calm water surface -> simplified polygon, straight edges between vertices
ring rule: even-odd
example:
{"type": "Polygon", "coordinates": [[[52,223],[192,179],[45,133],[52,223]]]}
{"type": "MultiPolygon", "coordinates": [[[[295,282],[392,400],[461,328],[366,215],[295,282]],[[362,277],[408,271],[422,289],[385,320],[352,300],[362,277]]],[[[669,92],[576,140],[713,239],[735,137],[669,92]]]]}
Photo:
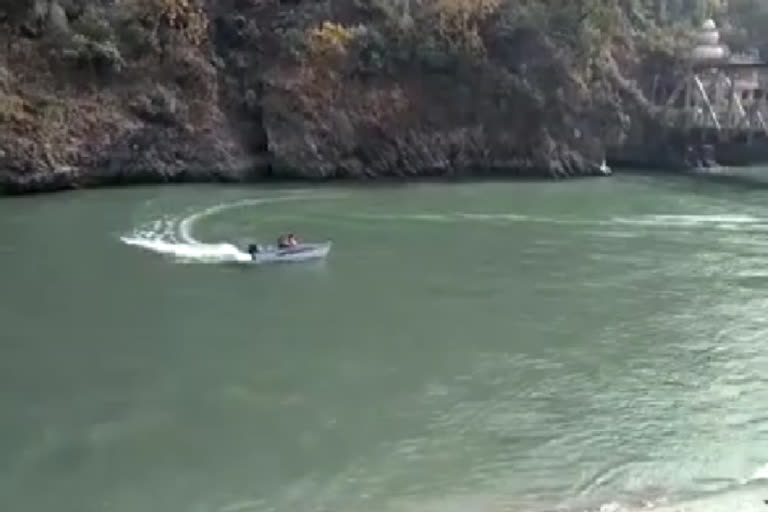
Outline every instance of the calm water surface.
{"type": "Polygon", "coordinates": [[[666,177],[618,176],[608,179],[547,183],[420,184],[405,186],[295,188],[191,186],[103,190],[0,200],[0,511],[16,512],[518,511],[618,511],[654,506],[661,510],[768,511],[768,355],[768,185],[666,177]],[[334,240],[326,262],[261,266],[234,263],[235,249],[219,243],[271,242],[284,229],[310,240],[334,240]]]}

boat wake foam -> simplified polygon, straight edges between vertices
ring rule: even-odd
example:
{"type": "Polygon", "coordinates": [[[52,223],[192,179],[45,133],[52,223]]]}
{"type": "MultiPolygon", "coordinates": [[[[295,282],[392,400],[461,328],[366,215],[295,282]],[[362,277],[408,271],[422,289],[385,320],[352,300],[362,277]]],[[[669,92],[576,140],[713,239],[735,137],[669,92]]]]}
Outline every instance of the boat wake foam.
{"type": "MultiPolygon", "coordinates": [[[[768,464],[765,464],[756,470],[749,479],[746,483],[750,482],[761,481],[768,481],[768,464]]],[[[768,496],[765,497],[768,499],[768,496]]]]}
{"type": "Polygon", "coordinates": [[[620,500],[592,504],[563,502],[557,503],[537,503],[532,500],[522,500],[510,497],[474,495],[466,496],[449,495],[433,500],[401,500],[381,509],[387,512],[443,512],[447,511],[518,512],[764,512],[768,508],[764,502],[765,487],[752,485],[738,488],[734,488],[696,498],[682,499],[669,499],[661,496],[654,499],[620,500]]]}
{"type": "Polygon", "coordinates": [[[731,214],[715,215],[690,215],[679,214],[677,215],[642,215],[634,217],[617,217],[612,220],[617,223],[642,226],[665,227],[678,227],[687,228],[694,227],[709,228],[732,229],[740,229],[747,226],[764,226],[768,223],[768,219],[746,215],[731,214]]]}
{"type": "Polygon", "coordinates": [[[288,201],[330,199],[338,198],[338,195],[312,195],[299,192],[288,195],[268,198],[259,198],[218,204],[191,214],[182,218],[167,217],[153,221],[129,234],[121,237],[121,241],[128,245],[139,247],[156,253],[176,257],[180,262],[196,263],[250,262],[251,258],[249,254],[231,243],[206,243],[196,239],[193,233],[196,223],[208,217],[233,209],[288,201]]]}
{"type": "Polygon", "coordinates": [[[409,221],[443,223],[456,223],[464,221],[495,223],[541,223],[588,226],[615,227],[632,226],[654,228],[680,228],[684,229],[697,228],[736,231],[768,231],[768,218],[734,214],[699,214],[651,214],[631,216],[619,216],[603,219],[534,216],[516,213],[485,213],[449,212],[449,213],[359,214],[353,216],[362,220],[377,221],[409,221]]]}
{"type": "Polygon", "coordinates": [[[185,261],[202,263],[207,262],[214,263],[231,261],[236,262],[250,261],[250,256],[233,245],[225,243],[219,244],[189,244],[154,238],[146,238],[130,236],[121,238],[126,244],[137,246],[161,254],[170,255],[185,261]]]}

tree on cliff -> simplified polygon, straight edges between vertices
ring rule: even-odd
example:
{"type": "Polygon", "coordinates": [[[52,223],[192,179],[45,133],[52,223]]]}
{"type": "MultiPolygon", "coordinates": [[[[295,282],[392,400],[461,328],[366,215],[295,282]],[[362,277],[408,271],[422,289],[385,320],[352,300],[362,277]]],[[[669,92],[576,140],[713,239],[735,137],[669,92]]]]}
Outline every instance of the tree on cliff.
{"type": "Polygon", "coordinates": [[[687,22],[691,22],[697,25],[701,24],[705,19],[713,16],[720,12],[725,8],[726,4],[723,0],[652,0],[654,4],[660,20],[666,23],[672,23],[682,21],[687,22]]]}
{"type": "Polygon", "coordinates": [[[739,42],[745,47],[752,46],[758,47],[761,51],[763,59],[768,58],[768,3],[764,0],[729,0],[728,17],[736,29],[742,29],[739,42]]]}
{"type": "Polygon", "coordinates": [[[14,32],[22,23],[32,7],[32,0],[0,0],[0,22],[4,21],[9,24],[14,32]]]}
{"type": "MultiPolygon", "coordinates": [[[[270,175],[355,176],[457,172],[481,168],[562,176],[586,172],[604,157],[606,142],[621,139],[641,107],[649,112],[642,93],[650,61],[673,62],[677,31],[716,11],[721,3],[710,0],[317,0],[295,1],[259,0],[122,0],[118,2],[62,0],[68,30],[63,37],[44,37],[19,44],[9,72],[19,86],[6,93],[7,121],[0,125],[0,140],[21,183],[29,170],[43,168],[37,155],[51,153],[60,164],[84,170],[101,165],[109,176],[119,176],[125,166],[167,176],[183,175],[192,163],[206,169],[225,168],[228,154],[247,153],[271,162],[270,175]]],[[[0,31],[11,41],[8,28],[23,25],[33,0],[0,0],[6,23],[0,23],[0,31]]],[[[758,32],[762,0],[731,0],[733,15],[758,32]]]]}
{"type": "Polygon", "coordinates": [[[32,0],[0,0],[0,22],[4,22],[8,24],[11,29],[6,41],[7,45],[6,50],[6,55],[10,54],[10,48],[12,43],[12,39],[18,32],[19,28],[25,19],[32,6],[32,0]]]}
{"type": "Polygon", "coordinates": [[[0,21],[6,21],[12,24],[19,24],[32,6],[31,0],[0,0],[0,21]]]}

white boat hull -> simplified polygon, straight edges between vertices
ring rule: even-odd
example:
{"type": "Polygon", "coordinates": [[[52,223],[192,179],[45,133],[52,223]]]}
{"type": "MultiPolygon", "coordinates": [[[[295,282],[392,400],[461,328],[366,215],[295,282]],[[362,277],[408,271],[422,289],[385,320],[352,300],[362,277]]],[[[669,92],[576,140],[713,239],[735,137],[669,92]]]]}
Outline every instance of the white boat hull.
{"type": "Polygon", "coordinates": [[[325,258],[331,250],[332,242],[326,242],[324,243],[310,243],[300,244],[297,246],[283,249],[272,246],[261,248],[260,251],[252,254],[252,263],[259,263],[296,262],[325,258]]]}

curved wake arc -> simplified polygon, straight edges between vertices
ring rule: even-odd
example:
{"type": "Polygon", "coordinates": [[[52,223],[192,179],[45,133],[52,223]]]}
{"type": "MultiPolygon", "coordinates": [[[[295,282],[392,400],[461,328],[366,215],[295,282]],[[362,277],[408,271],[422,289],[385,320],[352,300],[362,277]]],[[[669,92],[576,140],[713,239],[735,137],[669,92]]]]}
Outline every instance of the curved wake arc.
{"type": "Polygon", "coordinates": [[[205,218],[233,209],[289,201],[339,199],[341,195],[313,195],[296,192],[291,195],[267,198],[258,198],[218,204],[194,213],[180,219],[168,217],[151,222],[146,227],[135,230],[132,234],[120,237],[122,241],[128,245],[140,247],[156,253],[172,256],[186,262],[207,263],[236,262],[248,262],[252,260],[249,254],[231,243],[205,243],[195,238],[193,233],[195,224],[205,218]]]}

